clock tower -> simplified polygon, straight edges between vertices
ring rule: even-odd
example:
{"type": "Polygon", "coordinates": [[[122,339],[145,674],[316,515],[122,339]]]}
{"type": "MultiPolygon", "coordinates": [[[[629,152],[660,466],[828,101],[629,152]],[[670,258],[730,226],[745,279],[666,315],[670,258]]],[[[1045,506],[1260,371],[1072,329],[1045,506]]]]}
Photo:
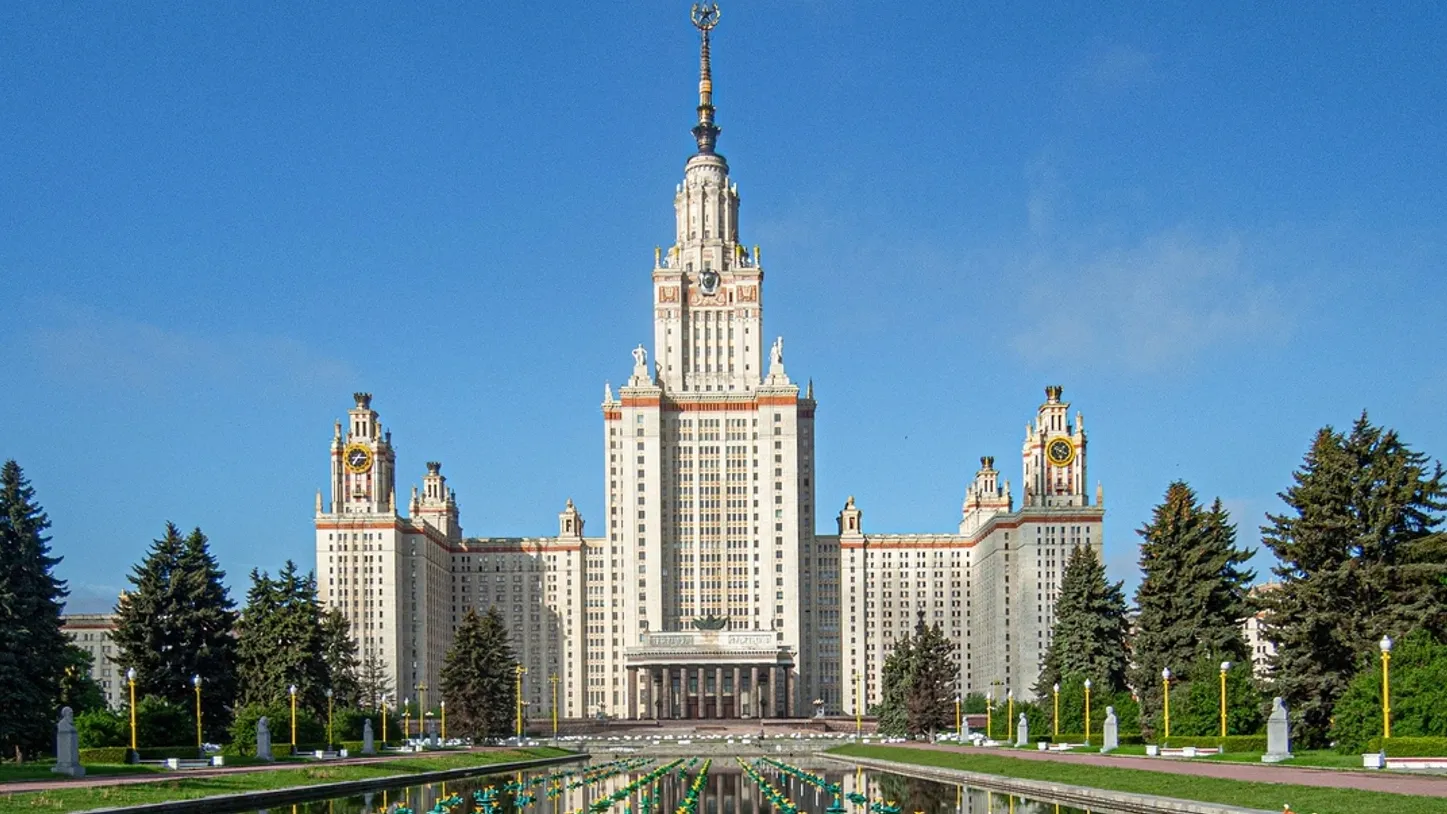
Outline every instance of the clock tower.
{"type": "Polygon", "coordinates": [[[1024,507],[1083,507],[1089,504],[1086,491],[1086,439],[1082,416],[1077,412],[1074,423],[1069,422],[1069,403],[1062,401],[1062,387],[1055,385],[1045,387],[1046,401],[1038,408],[1036,421],[1028,425],[1022,451],[1025,488],[1024,507]]]}
{"type": "Polygon", "coordinates": [[[384,431],[376,411],[371,408],[372,394],[354,393],[355,407],[349,410],[345,434],[340,421],[335,425],[331,451],[331,514],[395,514],[395,453],[390,442],[390,432],[384,431]]]}

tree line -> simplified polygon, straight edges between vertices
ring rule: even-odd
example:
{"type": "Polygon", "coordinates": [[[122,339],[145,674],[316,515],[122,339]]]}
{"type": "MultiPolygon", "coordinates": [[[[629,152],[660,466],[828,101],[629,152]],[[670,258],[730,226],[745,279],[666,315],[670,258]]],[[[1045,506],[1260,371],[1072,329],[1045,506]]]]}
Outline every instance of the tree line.
{"type": "MultiPolygon", "coordinates": [[[[237,609],[206,535],[197,527],[187,534],[170,522],[127,576],[129,586],[115,604],[114,661],[122,677],[133,671],[138,743],[147,746],[195,745],[198,677],[202,734],[207,743],[253,744],[258,718],[269,716],[276,741],[287,741],[293,685],[296,689],[297,742],[323,742],[330,713],[335,740],[360,739],[364,718],[371,718],[379,740],[381,708],[388,707],[388,736],[402,736],[401,715],[407,713],[414,722],[439,705],[423,711],[415,701],[399,710],[387,665],[375,656],[362,660],[346,615],[319,602],[316,577],[288,560],[276,574],[253,569],[243,608],[237,609]]],[[[54,745],[54,728],[61,706],[73,708],[83,747],[130,745],[130,686],[125,686],[122,708],[108,709],[104,692],[91,676],[91,657],[62,631],[66,584],[53,574],[61,558],[50,556],[49,520],[17,462],[8,460],[0,470],[0,752],[17,759],[48,754],[54,745]]],[[[505,736],[513,731],[515,702],[514,657],[502,616],[493,608],[483,615],[468,611],[444,663],[439,701],[447,702],[449,736],[475,738],[505,736]]]]}
{"type": "MultiPolygon", "coordinates": [[[[1447,688],[1447,537],[1440,531],[1447,502],[1442,467],[1408,446],[1393,430],[1372,425],[1365,413],[1345,433],[1328,426],[1317,433],[1289,488],[1279,494],[1287,509],[1266,516],[1260,540],[1275,559],[1272,589],[1252,593],[1251,551],[1237,544],[1237,532],[1219,498],[1204,506],[1186,482],[1172,482],[1139,534],[1141,577],[1131,610],[1120,582],[1111,583],[1093,548],[1075,547],[1062,574],[1050,644],[1034,690],[1040,704],[1016,704],[1036,733],[1051,731],[1055,688],[1058,684],[1062,733],[1083,730],[1085,679],[1092,681],[1092,730],[1099,732],[1108,705],[1115,707],[1122,727],[1153,738],[1164,734],[1165,670],[1171,671],[1171,734],[1190,736],[1220,734],[1220,677],[1226,673],[1227,734],[1260,733],[1272,696],[1282,696],[1291,714],[1293,741],[1305,747],[1361,748],[1382,731],[1380,653],[1383,636],[1395,641],[1392,662],[1394,736],[1447,736],[1447,718],[1439,714],[1447,688]],[[1260,612],[1265,636],[1277,648],[1264,678],[1256,678],[1242,622],[1260,612]]],[[[920,626],[899,643],[885,665],[884,697],[878,711],[882,732],[915,734],[953,727],[953,676],[929,666],[952,652],[940,629],[920,626]]],[[[983,712],[986,698],[965,698],[966,712],[983,712]]]]}

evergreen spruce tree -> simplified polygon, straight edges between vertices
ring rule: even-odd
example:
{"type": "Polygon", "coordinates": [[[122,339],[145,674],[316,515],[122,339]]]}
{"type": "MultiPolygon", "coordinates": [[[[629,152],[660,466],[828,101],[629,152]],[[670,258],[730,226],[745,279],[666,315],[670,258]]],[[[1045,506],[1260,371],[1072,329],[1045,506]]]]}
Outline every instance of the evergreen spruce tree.
{"type": "Polygon", "coordinates": [[[237,693],[235,624],[238,616],[228,590],[223,582],[225,575],[210,552],[207,537],[196,527],[185,539],[179,561],[179,596],[184,614],[180,627],[181,637],[178,642],[183,670],[188,669],[202,680],[201,705],[206,736],[214,742],[228,730],[237,693]]]}
{"type": "Polygon", "coordinates": [[[1262,540],[1280,562],[1273,570],[1282,587],[1262,595],[1266,634],[1278,647],[1273,666],[1274,693],[1284,698],[1293,718],[1293,740],[1307,747],[1326,744],[1334,707],[1359,667],[1377,652],[1377,641],[1385,634],[1398,638],[1418,628],[1441,639],[1447,626],[1447,547],[1439,530],[1447,500],[1442,467],[1409,448],[1392,430],[1371,425],[1365,412],[1346,435],[1327,426],[1318,432],[1290,488],[1280,495],[1289,510],[1267,518],[1262,540]]]}
{"type": "Polygon", "coordinates": [[[954,729],[954,705],[959,667],[955,657],[955,645],[948,638],[939,624],[926,625],[924,612],[920,610],[915,629],[911,656],[913,666],[907,702],[909,732],[916,734],[933,734],[954,729]]]}
{"type": "Polygon", "coordinates": [[[392,696],[393,688],[387,674],[385,665],[375,653],[361,661],[358,671],[358,682],[359,704],[363,709],[374,710],[380,709],[382,702],[392,696]]]}
{"type": "Polygon", "coordinates": [[[112,635],[118,651],[116,662],[124,669],[135,668],[137,697],[156,697],[182,709],[194,710],[193,676],[201,677],[203,719],[208,737],[217,738],[230,726],[232,705],[237,695],[234,604],[223,582],[225,575],[211,554],[207,538],[198,527],[184,537],[173,523],[167,523],[162,538],[155,540],[148,553],[127,578],[134,589],[123,594],[116,607],[117,629],[112,635]]]}
{"type": "Polygon", "coordinates": [[[155,695],[173,702],[184,700],[193,674],[182,661],[183,655],[176,646],[185,634],[178,628],[183,617],[180,561],[185,548],[185,541],[175,524],[167,523],[162,537],[155,540],[143,560],[133,567],[127,578],[132,589],[122,593],[115,609],[117,619],[112,638],[117,654],[115,661],[122,670],[134,669],[137,699],[155,695]]]}
{"type": "Polygon", "coordinates": [[[312,574],[300,575],[294,562],[288,561],[274,580],[265,572],[253,570],[251,587],[237,626],[238,678],[241,691],[240,702],[247,705],[289,702],[289,686],[297,686],[297,706],[323,716],[327,706],[325,692],[330,684],[321,625],[321,609],[317,600],[315,579],[312,574]]]}
{"type": "Polygon", "coordinates": [[[51,573],[61,558],[50,556],[49,538],[45,533],[51,524],[41,506],[34,499],[34,491],[16,461],[8,460],[0,469],[0,755],[36,754],[54,746],[54,724],[65,668],[71,662],[70,641],[60,628],[64,597],[68,595],[65,584],[51,573]]]}
{"type": "Polygon", "coordinates": [[[895,642],[882,667],[881,678],[881,701],[876,711],[878,731],[888,736],[905,736],[910,734],[908,705],[909,689],[913,679],[914,660],[912,637],[907,634],[895,642]]]}
{"type": "Polygon", "coordinates": [[[333,608],[325,612],[322,617],[322,629],[323,647],[330,686],[333,691],[335,704],[342,707],[352,707],[360,704],[359,666],[357,641],[351,635],[350,624],[346,617],[339,609],[333,608]]]}
{"type": "Polygon", "coordinates": [[[954,729],[954,702],[958,665],[954,658],[955,647],[939,625],[930,626],[925,623],[924,613],[920,612],[913,634],[905,636],[897,641],[885,661],[882,671],[883,697],[878,709],[879,732],[896,736],[925,734],[954,729]]]}
{"type": "Polygon", "coordinates": [[[1129,625],[1122,583],[1108,583],[1104,567],[1091,546],[1078,546],[1073,549],[1063,572],[1055,608],[1055,620],[1041,673],[1034,688],[1036,696],[1043,698],[1051,694],[1053,684],[1069,685],[1090,678],[1101,693],[1114,693],[1125,689],[1128,664],[1126,640],[1129,625]]]}
{"type": "Polygon", "coordinates": [[[1170,668],[1174,681],[1190,681],[1192,667],[1205,659],[1242,661],[1249,656],[1240,625],[1247,613],[1246,590],[1255,573],[1241,567],[1251,554],[1235,547],[1235,533],[1218,501],[1209,512],[1201,507],[1189,486],[1179,480],[1169,485],[1163,502],[1154,509],[1151,523],[1138,531],[1142,538],[1140,561],[1143,573],[1135,598],[1139,611],[1132,645],[1133,669],[1128,680],[1141,700],[1143,729],[1152,734],[1151,724],[1160,724],[1163,698],[1163,669],[1170,668]]]}
{"type": "Polygon", "coordinates": [[[446,655],[441,673],[442,697],[448,708],[450,729],[462,736],[477,739],[508,736],[515,732],[516,703],[515,660],[502,617],[495,607],[491,607],[483,617],[471,609],[465,614],[456,632],[453,646],[446,655]]]}

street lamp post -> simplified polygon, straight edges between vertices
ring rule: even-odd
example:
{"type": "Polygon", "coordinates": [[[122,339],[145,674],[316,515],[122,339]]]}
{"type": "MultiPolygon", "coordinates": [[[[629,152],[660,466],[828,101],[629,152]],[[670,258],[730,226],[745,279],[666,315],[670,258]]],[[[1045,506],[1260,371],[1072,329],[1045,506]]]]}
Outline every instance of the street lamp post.
{"type": "Polygon", "coordinates": [[[130,709],[131,750],[135,752],[137,748],[137,726],[135,682],[137,673],[134,667],[127,669],[126,675],[129,687],[130,709]]]}
{"type": "Polygon", "coordinates": [[[958,694],[955,699],[956,723],[956,728],[957,742],[963,742],[962,698],[958,694]]]}
{"type": "Polygon", "coordinates": [[[1164,688],[1163,704],[1164,718],[1164,737],[1163,742],[1169,740],[1170,734],[1170,683],[1172,676],[1169,666],[1162,669],[1163,684],[1164,688]]]}
{"type": "Polygon", "coordinates": [[[201,689],[202,680],[198,673],[191,678],[195,692],[196,722],[196,729],[198,750],[202,750],[204,746],[202,730],[201,689]]]}
{"type": "Polygon", "coordinates": [[[381,697],[381,720],[382,742],[384,746],[387,741],[387,708],[386,697],[381,697]]]}
{"type": "Polygon", "coordinates": [[[1084,726],[1085,744],[1089,747],[1090,739],[1090,699],[1092,683],[1090,679],[1086,678],[1083,684],[1084,688],[1084,697],[1085,717],[1084,726]]]}
{"type": "Polygon", "coordinates": [[[1014,742],[1013,734],[1014,730],[1013,699],[1013,689],[1009,689],[1007,693],[1007,742],[1014,742]]]}
{"type": "Polygon", "coordinates": [[[1057,681],[1052,687],[1053,693],[1053,734],[1056,739],[1059,735],[1059,696],[1060,686],[1057,681]]]}
{"type": "Polygon", "coordinates": [[[862,697],[860,691],[859,672],[856,670],[852,672],[852,678],[854,689],[856,713],[856,740],[862,736],[862,697]]]}
{"type": "Polygon", "coordinates": [[[1222,739],[1227,736],[1227,688],[1226,684],[1227,676],[1227,671],[1232,667],[1231,662],[1227,661],[1223,661],[1220,666],[1220,730],[1222,739]]]}
{"type": "Polygon", "coordinates": [[[993,740],[992,710],[993,702],[993,687],[987,693],[986,697],[987,719],[986,736],[988,740],[993,740]]]}
{"type": "Polygon", "coordinates": [[[327,746],[329,751],[334,742],[333,729],[333,710],[334,694],[332,689],[328,688],[325,692],[328,704],[327,735],[327,746]]]}
{"type": "MultiPolygon", "coordinates": [[[[552,686],[552,733],[555,740],[558,736],[558,685],[559,679],[558,674],[554,673],[550,675],[549,680],[552,686]]],[[[650,679],[649,691],[651,694],[651,681],[650,679]]]]}
{"type": "Polygon", "coordinates": [[[291,718],[291,736],[292,752],[295,753],[296,739],[296,706],[297,688],[295,684],[289,686],[291,718]]]}
{"type": "Polygon", "coordinates": [[[526,673],[526,669],[522,664],[517,664],[515,668],[516,680],[515,693],[516,691],[516,736],[520,742],[523,735],[523,707],[522,684],[522,676],[526,673]]]}
{"type": "Polygon", "coordinates": [[[1383,735],[1384,740],[1391,738],[1390,697],[1390,686],[1389,675],[1390,655],[1393,643],[1389,636],[1384,635],[1379,644],[1382,662],[1382,683],[1383,735]]]}
{"type": "Polygon", "coordinates": [[[410,698],[404,698],[403,707],[404,709],[403,716],[404,729],[403,738],[404,744],[410,737],[410,719],[411,715],[410,708],[410,698]]]}
{"type": "Polygon", "coordinates": [[[440,701],[441,721],[441,736],[444,746],[447,740],[446,727],[446,704],[445,700],[440,701]]]}

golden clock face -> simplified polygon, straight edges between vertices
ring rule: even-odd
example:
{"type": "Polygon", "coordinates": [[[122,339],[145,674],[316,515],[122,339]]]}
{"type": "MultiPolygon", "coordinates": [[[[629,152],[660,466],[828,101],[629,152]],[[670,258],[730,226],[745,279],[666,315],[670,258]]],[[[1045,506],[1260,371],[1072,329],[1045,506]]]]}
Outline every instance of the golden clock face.
{"type": "Polygon", "coordinates": [[[347,447],[343,454],[344,464],[350,472],[360,474],[370,470],[374,459],[369,449],[359,444],[354,444],[347,447]]]}
{"type": "Polygon", "coordinates": [[[1055,437],[1046,442],[1046,456],[1050,463],[1058,467],[1064,467],[1073,462],[1076,454],[1075,448],[1071,440],[1065,437],[1055,437]]]}

